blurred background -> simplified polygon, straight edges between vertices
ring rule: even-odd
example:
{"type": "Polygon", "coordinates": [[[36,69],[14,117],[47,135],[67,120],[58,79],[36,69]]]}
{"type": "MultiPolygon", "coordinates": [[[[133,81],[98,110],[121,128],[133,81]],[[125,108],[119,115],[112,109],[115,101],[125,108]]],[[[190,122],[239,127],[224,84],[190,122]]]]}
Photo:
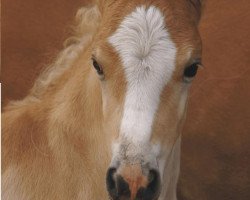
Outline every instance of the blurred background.
{"type": "MultiPolygon", "coordinates": [[[[181,172],[178,192],[179,200],[250,200],[250,194],[250,0],[208,0],[204,11],[200,26],[200,30],[203,43],[203,59],[204,69],[200,70],[191,90],[187,120],[183,130],[181,172]]],[[[70,27],[73,23],[74,15],[79,7],[86,4],[87,0],[45,0],[41,1],[33,0],[18,1],[14,0],[2,0],[2,27],[1,54],[2,107],[11,99],[20,99],[26,96],[34,81],[43,67],[51,61],[62,47],[63,42],[70,34],[70,27]]]]}

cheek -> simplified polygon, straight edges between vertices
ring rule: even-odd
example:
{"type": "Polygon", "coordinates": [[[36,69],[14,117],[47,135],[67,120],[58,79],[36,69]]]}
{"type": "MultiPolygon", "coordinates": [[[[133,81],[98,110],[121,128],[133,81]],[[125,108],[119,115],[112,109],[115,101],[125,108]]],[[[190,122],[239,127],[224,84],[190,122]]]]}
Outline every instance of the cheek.
{"type": "Polygon", "coordinates": [[[103,123],[103,128],[105,132],[107,137],[111,137],[111,141],[112,141],[118,138],[122,115],[123,109],[123,102],[121,98],[119,99],[114,97],[110,91],[104,86],[102,86],[102,103],[103,123]]]}
{"type": "Polygon", "coordinates": [[[164,97],[161,102],[160,106],[156,115],[154,124],[153,128],[152,141],[154,143],[160,143],[166,145],[171,145],[176,139],[179,136],[182,125],[185,118],[185,114],[187,101],[187,89],[180,89],[179,91],[174,94],[169,95],[169,97],[164,97]]]}
{"type": "Polygon", "coordinates": [[[112,141],[118,138],[119,136],[119,132],[120,128],[121,120],[122,113],[120,108],[119,107],[111,106],[107,106],[109,107],[105,109],[103,124],[103,127],[106,133],[106,136],[112,138],[112,141]]]}
{"type": "Polygon", "coordinates": [[[160,108],[156,116],[153,128],[152,138],[151,141],[155,144],[171,144],[175,137],[176,133],[177,122],[178,120],[176,110],[174,112],[174,109],[170,106],[166,106],[170,108],[168,109],[163,109],[160,108]]]}

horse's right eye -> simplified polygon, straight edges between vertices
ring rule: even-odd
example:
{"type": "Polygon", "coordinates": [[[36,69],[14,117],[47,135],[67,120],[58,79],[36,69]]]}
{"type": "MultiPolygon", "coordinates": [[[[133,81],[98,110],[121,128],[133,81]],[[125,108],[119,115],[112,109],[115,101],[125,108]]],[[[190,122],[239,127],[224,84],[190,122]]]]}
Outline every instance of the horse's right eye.
{"type": "Polygon", "coordinates": [[[103,75],[103,71],[101,67],[98,63],[93,57],[92,59],[93,65],[99,75],[103,75]]]}

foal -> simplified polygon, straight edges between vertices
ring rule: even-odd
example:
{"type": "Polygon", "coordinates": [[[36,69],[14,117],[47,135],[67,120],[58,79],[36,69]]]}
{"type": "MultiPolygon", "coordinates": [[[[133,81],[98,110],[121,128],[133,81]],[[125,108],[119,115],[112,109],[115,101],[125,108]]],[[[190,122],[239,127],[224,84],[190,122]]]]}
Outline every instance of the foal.
{"type": "Polygon", "coordinates": [[[135,199],[150,200],[159,199],[176,200],[176,187],[179,173],[181,128],[184,121],[189,87],[201,61],[201,44],[197,27],[200,16],[201,2],[197,0],[156,0],[152,1],[140,0],[107,0],[97,2],[94,6],[87,8],[81,8],[77,14],[78,24],[75,35],[67,40],[67,46],[59,55],[56,61],[38,78],[28,96],[21,101],[13,102],[6,107],[3,116],[3,126],[2,199],[7,200],[34,200],[55,199],[63,200],[76,199],[83,200],[111,199],[118,200],[135,199]]]}

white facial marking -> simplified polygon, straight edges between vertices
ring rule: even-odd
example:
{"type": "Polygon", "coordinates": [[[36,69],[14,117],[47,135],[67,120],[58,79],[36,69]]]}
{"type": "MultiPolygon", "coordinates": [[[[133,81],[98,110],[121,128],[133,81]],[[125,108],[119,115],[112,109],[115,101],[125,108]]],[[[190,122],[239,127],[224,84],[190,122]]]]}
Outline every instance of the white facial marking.
{"type": "Polygon", "coordinates": [[[161,93],[164,87],[171,78],[175,67],[176,49],[175,45],[171,39],[166,27],[164,17],[160,10],[153,6],[147,8],[143,6],[136,8],[136,10],[126,17],[122,22],[117,30],[109,39],[109,41],[119,54],[123,64],[127,82],[127,91],[125,99],[125,106],[120,131],[121,136],[131,141],[135,144],[146,144],[150,139],[152,126],[155,114],[158,107],[161,93]]]}

